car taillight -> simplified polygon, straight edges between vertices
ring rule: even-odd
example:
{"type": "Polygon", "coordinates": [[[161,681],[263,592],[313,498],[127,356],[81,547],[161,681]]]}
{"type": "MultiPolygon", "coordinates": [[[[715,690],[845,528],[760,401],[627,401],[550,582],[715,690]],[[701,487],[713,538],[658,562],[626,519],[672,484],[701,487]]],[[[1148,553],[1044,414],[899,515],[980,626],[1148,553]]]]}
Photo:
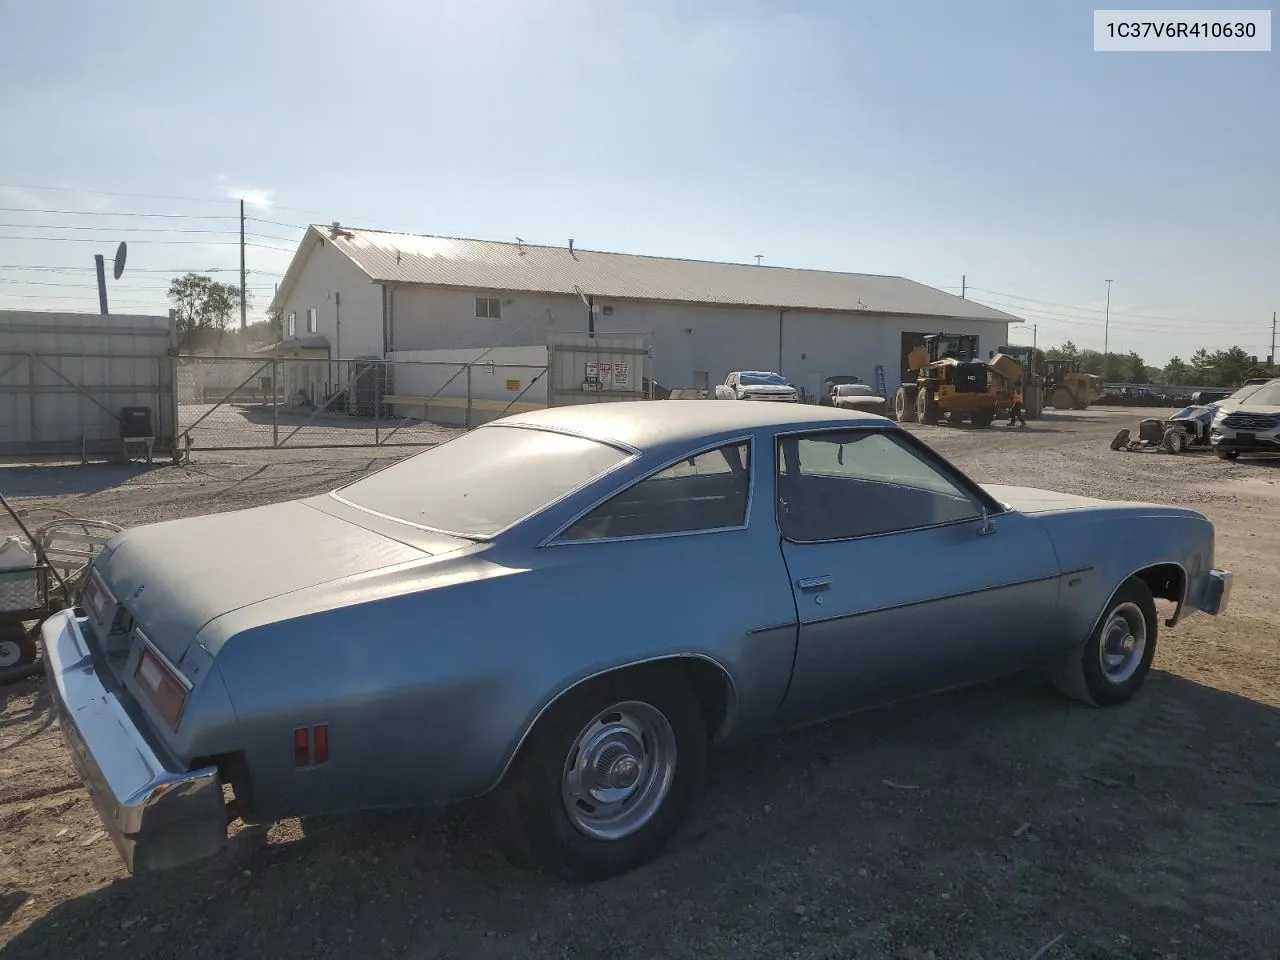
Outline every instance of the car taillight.
{"type": "Polygon", "coordinates": [[[314,727],[314,763],[319,764],[327,762],[329,755],[328,732],[328,724],[322,724],[314,727]]]}
{"type": "Polygon", "coordinates": [[[133,675],[138,686],[172,729],[176,730],[180,724],[190,689],[151,647],[145,643],[133,675]]]}
{"type": "Polygon", "coordinates": [[[309,729],[304,727],[294,729],[294,748],[295,766],[302,766],[309,765],[311,761],[310,752],[309,729]]]}

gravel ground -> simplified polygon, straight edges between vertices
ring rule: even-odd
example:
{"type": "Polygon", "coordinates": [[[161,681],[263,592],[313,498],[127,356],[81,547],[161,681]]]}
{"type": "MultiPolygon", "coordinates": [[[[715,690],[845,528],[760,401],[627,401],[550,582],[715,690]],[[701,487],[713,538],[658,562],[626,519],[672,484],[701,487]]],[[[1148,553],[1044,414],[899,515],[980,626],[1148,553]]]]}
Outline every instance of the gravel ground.
{"type": "MultiPolygon", "coordinates": [[[[0,687],[0,940],[5,957],[224,957],[236,954],[294,960],[335,957],[740,958],[754,957],[875,958],[1275,958],[1280,935],[1274,892],[1280,879],[1280,681],[1274,641],[1280,610],[1280,463],[1111,453],[1106,440],[1143,412],[1095,410],[1048,417],[1025,430],[911,427],[979,480],[1034,485],[1072,493],[1193,505],[1217,524],[1219,562],[1238,574],[1228,617],[1195,617],[1164,635],[1144,694],[1117,711],[1084,710],[1020,678],[891,708],[713,754],[705,796],[666,857],[625,877],[588,887],[553,884],[509,866],[501,855],[483,802],[442,813],[404,813],[279,824],[238,833],[225,856],[190,869],[141,879],[126,876],[66,758],[39,679],[0,687]]],[[[323,491],[405,452],[357,450],[201,454],[190,467],[0,467],[0,487],[37,521],[64,511],[129,524],[237,508],[323,491]]]]}

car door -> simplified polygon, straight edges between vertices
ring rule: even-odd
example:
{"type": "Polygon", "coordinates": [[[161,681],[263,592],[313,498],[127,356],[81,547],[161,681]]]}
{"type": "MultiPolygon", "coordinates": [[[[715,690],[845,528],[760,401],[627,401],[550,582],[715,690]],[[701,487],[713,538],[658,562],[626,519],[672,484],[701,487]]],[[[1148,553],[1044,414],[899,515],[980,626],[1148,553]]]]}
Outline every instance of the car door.
{"type": "Polygon", "coordinates": [[[860,427],[779,436],[776,481],[781,546],[793,591],[799,622],[797,656],[783,712],[785,721],[816,719],[993,677],[1017,669],[1052,643],[1060,570],[1049,536],[1034,518],[1004,511],[947,464],[904,431],[860,427]]]}

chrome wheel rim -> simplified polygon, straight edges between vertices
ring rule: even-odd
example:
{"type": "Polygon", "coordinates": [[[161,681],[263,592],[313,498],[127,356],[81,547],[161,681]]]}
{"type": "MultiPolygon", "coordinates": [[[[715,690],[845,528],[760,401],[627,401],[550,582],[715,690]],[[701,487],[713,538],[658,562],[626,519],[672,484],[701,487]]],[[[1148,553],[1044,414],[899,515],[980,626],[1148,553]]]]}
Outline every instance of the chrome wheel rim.
{"type": "Polygon", "coordinates": [[[561,786],[562,800],[569,819],[578,830],[596,840],[619,840],[643,828],[662,806],[673,782],[677,756],[675,734],[666,716],[648,703],[629,701],[615,704],[597,714],[577,735],[566,757],[561,786]]]}
{"type": "Polygon", "coordinates": [[[1116,607],[1110,614],[1103,628],[1099,649],[1101,669],[1105,678],[1111,683],[1120,684],[1129,680],[1137,670],[1142,661],[1147,643],[1147,628],[1145,616],[1137,605],[1131,602],[1125,602],[1116,607]]]}
{"type": "Polygon", "coordinates": [[[0,669],[9,668],[14,666],[21,660],[21,650],[19,646],[16,642],[7,640],[0,640],[0,669]]]}

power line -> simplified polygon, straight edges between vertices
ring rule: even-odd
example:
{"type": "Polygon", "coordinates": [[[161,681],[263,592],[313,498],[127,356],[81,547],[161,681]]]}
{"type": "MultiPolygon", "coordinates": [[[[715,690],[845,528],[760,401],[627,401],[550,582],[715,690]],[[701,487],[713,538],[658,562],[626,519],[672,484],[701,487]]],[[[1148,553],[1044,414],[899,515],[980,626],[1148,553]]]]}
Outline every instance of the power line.
{"type": "Polygon", "coordinates": [[[199,228],[154,227],[125,227],[70,224],[22,223],[0,223],[0,228],[41,229],[108,232],[117,233],[166,233],[189,234],[237,235],[236,231],[228,229],[222,230],[199,228]]]}
{"type": "MultiPolygon", "coordinates": [[[[1083,312],[1105,315],[1106,311],[1101,308],[1086,307],[1056,302],[1040,300],[1010,293],[970,286],[969,289],[1012,299],[1083,312]]],[[[1142,314],[1119,310],[1112,308],[1109,313],[1113,316],[1118,316],[1172,323],[1183,323],[1210,326],[1216,326],[1220,321],[1211,321],[1186,318],[1142,314]]]]}
{"type": "MultiPolygon", "coordinates": [[[[201,197],[166,195],[119,191],[96,190],[65,186],[18,184],[8,184],[0,183],[0,187],[21,190],[48,190],[78,193],[91,196],[115,196],[157,200],[223,204],[236,203],[240,197],[228,197],[220,199],[201,197]]],[[[326,215],[324,211],[284,206],[273,203],[265,204],[275,209],[317,214],[322,216],[326,215]]]]}
{"type": "Polygon", "coordinates": [[[113,211],[78,211],[47,208],[6,207],[0,206],[0,212],[36,214],[53,214],[65,216],[126,217],[204,220],[234,220],[238,218],[230,215],[202,215],[113,211]]]}

